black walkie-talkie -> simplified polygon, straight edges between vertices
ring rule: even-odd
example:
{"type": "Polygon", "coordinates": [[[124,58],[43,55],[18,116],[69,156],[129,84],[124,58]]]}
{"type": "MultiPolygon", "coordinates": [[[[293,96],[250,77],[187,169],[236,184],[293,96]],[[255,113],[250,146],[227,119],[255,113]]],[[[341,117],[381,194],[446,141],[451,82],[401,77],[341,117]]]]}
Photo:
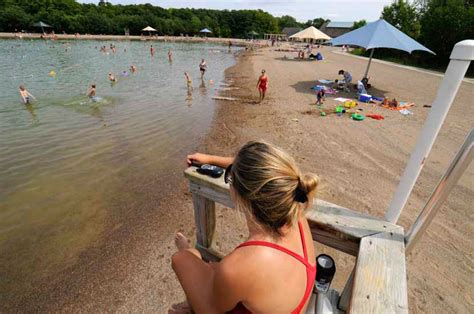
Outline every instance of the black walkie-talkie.
{"type": "Polygon", "coordinates": [[[223,175],[224,171],[224,169],[217,166],[212,165],[208,164],[204,164],[197,168],[197,172],[202,174],[210,176],[214,178],[217,178],[223,175]]]}

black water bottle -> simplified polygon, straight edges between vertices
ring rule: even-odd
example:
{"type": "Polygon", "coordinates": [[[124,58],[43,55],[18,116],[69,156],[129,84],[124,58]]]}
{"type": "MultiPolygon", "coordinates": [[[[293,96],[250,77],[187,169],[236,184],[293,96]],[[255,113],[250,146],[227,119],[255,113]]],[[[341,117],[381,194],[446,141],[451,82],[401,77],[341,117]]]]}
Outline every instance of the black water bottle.
{"type": "Polygon", "coordinates": [[[315,287],[318,293],[326,293],[329,289],[332,280],[336,271],[335,261],[328,255],[324,254],[320,254],[316,259],[317,269],[316,276],[315,287]]]}

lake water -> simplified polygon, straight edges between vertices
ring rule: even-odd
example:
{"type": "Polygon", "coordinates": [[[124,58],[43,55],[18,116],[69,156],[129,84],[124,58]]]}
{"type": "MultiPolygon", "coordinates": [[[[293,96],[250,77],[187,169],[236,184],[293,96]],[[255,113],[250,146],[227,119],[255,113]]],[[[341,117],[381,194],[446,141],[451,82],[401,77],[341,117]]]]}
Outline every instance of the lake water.
{"type": "Polygon", "coordinates": [[[214,44],[154,43],[156,54],[151,58],[149,50],[150,42],[114,42],[118,52],[105,54],[98,51],[101,45],[109,46],[111,42],[85,41],[59,42],[4,40],[0,42],[0,67],[3,78],[0,85],[0,297],[24,288],[25,283],[39,276],[45,276],[72,263],[83,250],[95,245],[112,217],[123,214],[116,201],[133,203],[136,194],[127,192],[127,180],[134,178],[134,184],[148,184],[142,178],[170,173],[167,169],[180,168],[173,172],[181,176],[183,154],[194,149],[211,124],[215,106],[212,99],[224,78],[224,70],[234,64],[234,57],[225,47],[214,44]],[[38,99],[31,105],[23,105],[17,89],[21,83],[38,99]],[[97,94],[103,100],[92,103],[85,95],[91,82],[97,84],[97,94]],[[201,81],[198,65],[202,57],[209,63],[205,79],[201,81]],[[193,80],[194,90],[188,93],[183,73],[189,71],[193,80]],[[120,75],[134,63],[139,70],[134,74],[120,75]],[[115,85],[107,80],[107,72],[113,72],[119,79],[115,85]],[[168,62],[167,53],[170,48],[173,52],[173,63],[168,62]],[[48,75],[53,70],[56,76],[48,75]]]}

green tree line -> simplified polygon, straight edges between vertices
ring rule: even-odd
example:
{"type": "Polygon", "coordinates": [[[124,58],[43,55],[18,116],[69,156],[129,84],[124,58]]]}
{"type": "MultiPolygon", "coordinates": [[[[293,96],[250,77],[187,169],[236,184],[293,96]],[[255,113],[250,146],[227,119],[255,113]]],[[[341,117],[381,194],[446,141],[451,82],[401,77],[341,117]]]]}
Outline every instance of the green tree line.
{"type": "Polygon", "coordinates": [[[55,32],[99,34],[124,34],[124,29],[128,29],[131,35],[139,35],[144,27],[149,25],[157,29],[159,34],[166,35],[197,34],[201,29],[206,27],[212,30],[214,36],[225,37],[246,38],[250,32],[254,31],[260,33],[278,33],[280,29],[279,20],[268,13],[261,10],[236,10],[180,9],[166,9],[149,4],[129,5],[114,5],[110,4],[100,5],[79,3],[73,0],[0,0],[0,31],[33,30],[33,22],[43,21],[54,27],[55,32]]]}
{"type": "MultiPolygon", "coordinates": [[[[424,45],[436,53],[436,56],[422,52],[414,52],[412,55],[394,50],[377,49],[374,55],[385,58],[393,58],[406,63],[420,65],[430,67],[441,67],[446,65],[449,61],[449,56],[455,44],[462,40],[474,38],[474,7],[470,0],[418,0],[409,2],[405,0],[395,0],[391,5],[384,7],[381,16],[385,20],[424,45]]],[[[470,73],[472,76],[472,65],[470,73]]]]}

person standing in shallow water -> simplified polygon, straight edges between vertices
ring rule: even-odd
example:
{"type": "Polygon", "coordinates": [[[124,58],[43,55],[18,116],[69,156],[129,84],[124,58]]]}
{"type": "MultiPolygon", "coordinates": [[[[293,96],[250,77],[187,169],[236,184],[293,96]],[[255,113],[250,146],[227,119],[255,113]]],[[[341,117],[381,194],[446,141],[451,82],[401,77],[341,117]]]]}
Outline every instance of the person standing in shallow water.
{"type": "Polygon", "coordinates": [[[168,57],[170,64],[173,60],[173,54],[171,50],[171,48],[168,52],[168,57]]]}
{"type": "Polygon", "coordinates": [[[205,73],[207,69],[207,65],[204,59],[202,59],[200,65],[199,63],[199,67],[201,74],[201,79],[203,78],[205,73]]]}
{"type": "Polygon", "coordinates": [[[27,91],[24,85],[20,85],[19,88],[20,95],[22,99],[24,104],[29,104],[33,98],[35,101],[36,99],[31,93],[27,91]]]}
{"type": "Polygon", "coordinates": [[[155,49],[152,44],[150,47],[150,53],[152,57],[153,57],[155,53],[155,49]]]}
{"type": "Polygon", "coordinates": [[[258,91],[259,89],[259,93],[260,99],[259,97],[259,102],[261,102],[264,100],[268,86],[269,82],[267,75],[265,70],[262,70],[261,75],[258,80],[257,85],[258,91]]]}

